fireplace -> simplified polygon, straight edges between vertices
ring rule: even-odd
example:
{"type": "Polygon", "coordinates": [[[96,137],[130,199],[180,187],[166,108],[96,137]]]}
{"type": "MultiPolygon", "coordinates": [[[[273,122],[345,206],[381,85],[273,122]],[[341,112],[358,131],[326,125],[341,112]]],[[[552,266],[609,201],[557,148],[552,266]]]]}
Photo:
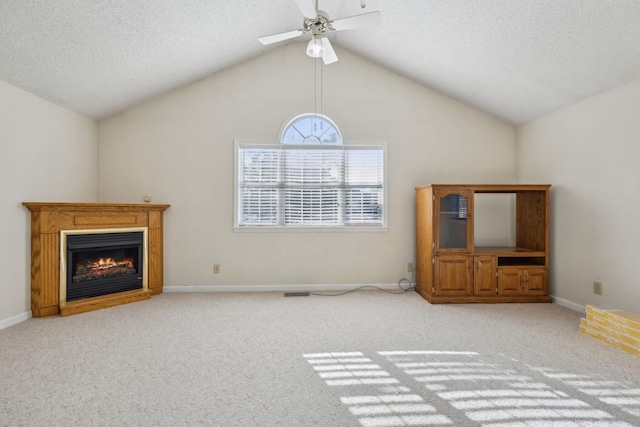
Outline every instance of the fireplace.
{"type": "Polygon", "coordinates": [[[60,304],[64,306],[68,302],[134,290],[147,290],[147,228],[127,228],[121,229],[86,230],[61,230],[61,245],[60,304]]]}
{"type": "MultiPolygon", "coordinates": [[[[33,317],[44,317],[58,314],[65,316],[144,300],[163,292],[163,213],[170,205],[160,204],[69,203],[51,202],[23,202],[31,214],[31,308],[33,317]],[[129,280],[135,282],[136,289],[122,291],[111,289],[109,294],[85,297],[81,290],[79,296],[73,288],[73,275],[80,287],[84,287],[86,279],[97,279],[89,282],[97,288],[104,285],[103,280],[120,282],[117,286],[125,287],[134,286],[129,280]],[[103,258],[102,266],[109,262],[108,258],[124,258],[116,263],[119,268],[108,273],[79,271],[77,264],[96,263],[100,266],[100,258],[103,258]],[[124,239],[110,248],[94,248],[92,243],[85,246],[84,235],[106,235],[124,239]],[[129,248],[126,254],[109,254],[110,250],[120,250],[124,246],[129,246],[127,233],[142,233],[142,251],[129,248]],[[88,251],[106,251],[96,260],[87,254],[82,261],[79,253],[73,260],[75,249],[82,249],[88,251]],[[72,288],[69,301],[67,296],[68,273],[71,275],[72,288]],[[71,256],[66,244],[71,236],[71,256]],[[120,274],[134,272],[128,268],[136,269],[136,274],[120,274]],[[130,267],[131,261],[127,258],[133,258],[134,267],[130,267]],[[125,281],[122,276],[129,276],[125,281]],[[83,237],[76,240],[75,236],[83,237]]],[[[89,292],[104,292],[95,289],[89,292]]],[[[100,238],[110,240],[109,236],[100,238]]]]}

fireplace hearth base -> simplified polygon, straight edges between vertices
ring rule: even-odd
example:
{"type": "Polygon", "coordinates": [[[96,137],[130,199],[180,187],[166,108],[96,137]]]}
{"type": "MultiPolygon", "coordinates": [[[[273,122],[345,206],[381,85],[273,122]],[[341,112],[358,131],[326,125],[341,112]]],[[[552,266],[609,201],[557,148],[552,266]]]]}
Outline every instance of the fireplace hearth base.
{"type": "Polygon", "coordinates": [[[33,317],[42,317],[59,314],[66,315],[79,313],[147,299],[152,295],[163,293],[163,212],[171,205],[145,204],[70,203],[54,203],[24,202],[31,213],[31,308],[33,317]],[[146,289],[139,289],[67,302],[61,301],[60,288],[60,256],[61,232],[71,230],[105,229],[142,228],[148,229],[148,265],[147,269],[148,285],[146,289]]]}
{"type": "Polygon", "coordinates": [[[60,315],[64,316],[81,313],[124,304],[145,300],[149,299],[153,293],[149,290],[141,290],[134,290],[89,298],[68,302],[63,306],[60,307],[60,315]]]}

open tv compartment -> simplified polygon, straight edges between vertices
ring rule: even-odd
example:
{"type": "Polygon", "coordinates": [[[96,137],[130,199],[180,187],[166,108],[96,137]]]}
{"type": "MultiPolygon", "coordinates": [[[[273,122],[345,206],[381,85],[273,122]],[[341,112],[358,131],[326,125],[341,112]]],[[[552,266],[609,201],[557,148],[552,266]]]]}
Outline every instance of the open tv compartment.
{"type": "Polygon", "coordinates": [[[416,291],[431,303],[459,302],[480,302],[487,303],[510,302],[551,302],[548,292],[549,250],[549,185],[433,185],[419,186],[416,190],[416,258],[417,270],[416,291]],[[476,195],[508,195],[507,199],[498,199],[498,207],[491,205],[491,198],[476,201],[476,195]],[[482,226],[482,232],[477,232],[477,225],[482,226]],[[476,219],[476,206],[480,215],[476,219]]]}

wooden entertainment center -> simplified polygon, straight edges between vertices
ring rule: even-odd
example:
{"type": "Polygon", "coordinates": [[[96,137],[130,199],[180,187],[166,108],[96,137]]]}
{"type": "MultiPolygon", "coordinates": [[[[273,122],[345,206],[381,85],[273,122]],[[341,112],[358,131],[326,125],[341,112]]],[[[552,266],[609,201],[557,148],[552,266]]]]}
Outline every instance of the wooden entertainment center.
{"type": "Polygon", "coordinates": [[[549,252],[549,185],[446,185],[434,184],[416,188],[416,262],[417,266],[416,291],[430,303],[457,303],[552,302],[548,292],[549,252]],[[515,194],[515,246],[499,247],[474,246],[474,196],[481,193],[515,194]]]}

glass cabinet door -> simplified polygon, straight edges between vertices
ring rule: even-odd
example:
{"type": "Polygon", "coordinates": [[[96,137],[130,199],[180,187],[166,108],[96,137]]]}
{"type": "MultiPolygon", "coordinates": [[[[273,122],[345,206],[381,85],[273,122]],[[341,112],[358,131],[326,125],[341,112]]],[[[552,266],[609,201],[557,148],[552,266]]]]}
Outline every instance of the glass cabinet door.
{"type": "Polygon", "coordinates": [[[448,194],[437,197],[438,223],[438,237],[437,239],[438,249],[464,250],[468,250],[469,232],[468,212],[469,194],[448,194]]]}

